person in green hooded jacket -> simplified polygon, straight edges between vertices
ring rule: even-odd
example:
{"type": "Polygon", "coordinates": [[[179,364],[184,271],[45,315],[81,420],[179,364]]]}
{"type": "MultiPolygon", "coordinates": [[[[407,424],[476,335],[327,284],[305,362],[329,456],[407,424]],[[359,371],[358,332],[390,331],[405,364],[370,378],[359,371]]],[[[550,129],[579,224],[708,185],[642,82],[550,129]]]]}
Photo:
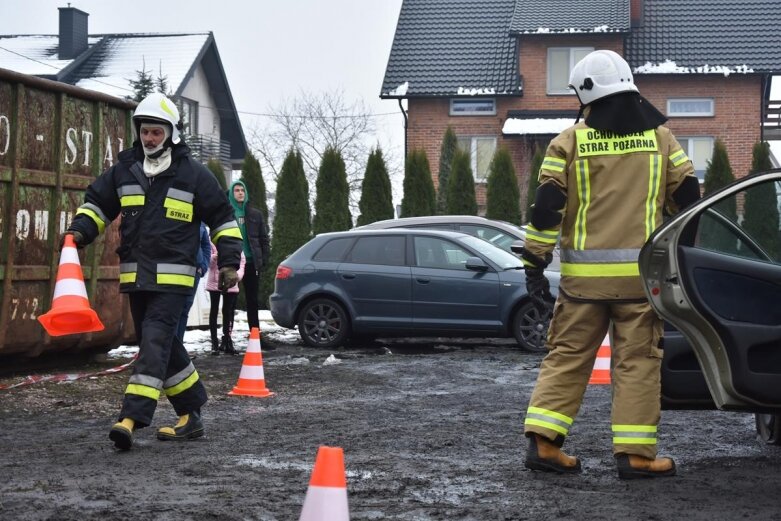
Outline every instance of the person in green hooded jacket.
{"type": "Polygon", "coordinates": [[[243,250],[246,260],[244,275],[241,281],[245,294],[247,310],[247,318],[249,327],[259,327],[258,308],[259,273],[269,260],[269,233],[264,217],[261,211],[249,205],[249,199],[245,183],[239,180],[231,184],[228,194],[229,200],[234,209],[235,217],[241,231],[243,239],[243,250]]]}

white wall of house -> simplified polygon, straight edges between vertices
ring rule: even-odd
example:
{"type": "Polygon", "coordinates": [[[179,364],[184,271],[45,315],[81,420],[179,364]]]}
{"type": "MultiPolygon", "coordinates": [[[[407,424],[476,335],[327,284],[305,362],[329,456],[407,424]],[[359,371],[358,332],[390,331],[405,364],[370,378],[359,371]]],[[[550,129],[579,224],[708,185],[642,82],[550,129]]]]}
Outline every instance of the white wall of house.
{"type": "Polygon", "coordinates": [[[198,102],[197,134],[212,136],[218,140],[220,139],[220,123],[219,114],[216,108],[216,103],[210,92],[208,81],[205,73],[201,65],[198,66],[193,76],[187,84],[182,92],[182,97],[198,102]]]}

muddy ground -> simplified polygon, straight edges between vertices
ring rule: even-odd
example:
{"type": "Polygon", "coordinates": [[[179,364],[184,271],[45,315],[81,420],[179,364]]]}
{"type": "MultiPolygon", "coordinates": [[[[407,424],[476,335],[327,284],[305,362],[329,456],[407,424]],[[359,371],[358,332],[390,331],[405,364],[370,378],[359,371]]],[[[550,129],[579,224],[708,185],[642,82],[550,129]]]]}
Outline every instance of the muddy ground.
{"type": "MultiPolygon", "coordinates": [[[[296,336],[277,331],[264,332],[264,366],[267,386],[277,395],[267,399],[228,397],[242,365],[242,357],[212,357],[196,350],[195,364],[212,398],[203,411],[207,436],[187,443],[157,442],[152,427],[138,432],[134,449],[117,453],[106,436],[116,414],[128,372],[60,384],[43,383],[0,392],[0,520],[96,520],[117,519],[168,520],[298,520],[318,445],[344,447],[351,520],[642,520],[781,519],[781,447],[766,446],[755,440],[753,416],[733,413],[664,411],[662,420],[661,450],[676,457],[680,474],[675,478],[638,482],[618,481],[610,451],[609,386],[591,386],[566,448],[583,459],[584,473],[579,476],[559,476],[528,472],[522,467],[526,443],[521,433],[521,419],[542,355],[521,352],[510,341],[391,341],[332,351],[302,348],[296,336]],[[325,363],[334,354],[339,363],[325,363]]],[[[174,415],[166,401],[160,403],[153,427],[170,423],[174,415]]],[[[77,370],[106,368],[124,361],[112,359],[77,370]]],[[[0,378],[0,384],[19,380],[19,374],[0,378]]]]}

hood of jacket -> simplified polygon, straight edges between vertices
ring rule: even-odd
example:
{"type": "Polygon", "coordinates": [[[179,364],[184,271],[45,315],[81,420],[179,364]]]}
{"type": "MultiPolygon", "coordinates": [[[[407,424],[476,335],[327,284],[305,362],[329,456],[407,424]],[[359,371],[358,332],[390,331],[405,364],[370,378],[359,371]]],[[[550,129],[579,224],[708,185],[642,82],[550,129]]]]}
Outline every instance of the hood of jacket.
{"type": "Polygon", "coordinates": [[[227,193],[229,201],[232,206],[237,213],[237,215],[244,215],[246,209],[249,202],[249,195],[245,184],[241,180],[237,180],[231,184],[229,189],[227,193]],[[245,191],[245,198],[243,202],[239,203],[234,197],[233,191],[235,186],[239,185],[243,187],[245,191]]]}

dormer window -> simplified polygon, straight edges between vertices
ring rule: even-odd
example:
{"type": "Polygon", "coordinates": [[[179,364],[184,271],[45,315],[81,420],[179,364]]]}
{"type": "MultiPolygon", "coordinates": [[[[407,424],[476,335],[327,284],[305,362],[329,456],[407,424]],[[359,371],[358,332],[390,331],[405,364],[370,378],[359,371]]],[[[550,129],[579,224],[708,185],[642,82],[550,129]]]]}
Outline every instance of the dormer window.
{"type": "Polygon", "coordinates": [[[547,94],[552,95],[575,95],[574,91],[568,87],[570,74],[573,67],[583,58],[588,54],[595,50],[593,47],[552,47],[548,48],[547,59],[547,94]]]}

